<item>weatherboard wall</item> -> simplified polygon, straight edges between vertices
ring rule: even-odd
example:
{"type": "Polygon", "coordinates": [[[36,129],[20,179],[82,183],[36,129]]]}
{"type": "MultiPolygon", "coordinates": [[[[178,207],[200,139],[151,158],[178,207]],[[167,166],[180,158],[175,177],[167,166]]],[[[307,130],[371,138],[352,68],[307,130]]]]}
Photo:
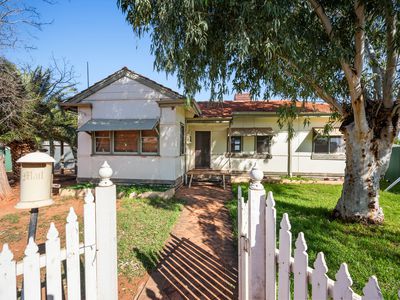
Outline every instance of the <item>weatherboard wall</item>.
{"type": "MultiPolygon", "coordinates": [[[[187,145],[188,163],[188,168],[193,169],[195,165],[195,131],[211,131],[211,168],[218,170],[228,170],[241,172],[245,172],[249,170],[256,164],[267,174],[287,174],[288,167],[288,155],[287,132],[284,128],[280,129],[277,122],[277,117],[273,116],[254,116],[234,116],[230,126],[233,128],[250,128],[259,127],[263,128],[271,127],[274,133],[271,143],[271,158],[255,158],[251,156],[255,154],[255,137],[242,137],[242,154],[250,156],[249,157],[229,157],[228,148],[228,137],[229,123],[207,123],[203,124],[199,123],[192,123],[188,124],[190,139],[191,142],[187,145]]],[[[311,117],[309,126],[303,126],[304,118],[300,117],[295,122],[295,135],[291,142],[292,152],[291,164],[293,173],[303,175],[341,176],[344,174],[345,162],[343,158],[338,159],[333,157],[327,157],[327,159],[315,159],[312,154],[313,134],[312,127],[323,127],[328,120],[328,117],[311,117]]]]}
{"type": "Polygon", "coordinates": [[[179,125],[185,114],[179,108],[165,107],[160,107],[157,102],[167,96],[134,80],[125,77],[96,92],[82,101],[84,103],[91,103],[92,108],[84,107],[78,107],[78,122],[79,126],[91,119],[110,119],[159,118],[160,141],[159,155],[102,155],[93,153],[91,134],[84,132],[78,132],[78,180],[85,180],[98,178],[98,169],[106,159],[114,171],[113,178],[122,181],[131,181],[169,183],[174,183],[183,173],[182,159],[179,152],[179,125]]]}

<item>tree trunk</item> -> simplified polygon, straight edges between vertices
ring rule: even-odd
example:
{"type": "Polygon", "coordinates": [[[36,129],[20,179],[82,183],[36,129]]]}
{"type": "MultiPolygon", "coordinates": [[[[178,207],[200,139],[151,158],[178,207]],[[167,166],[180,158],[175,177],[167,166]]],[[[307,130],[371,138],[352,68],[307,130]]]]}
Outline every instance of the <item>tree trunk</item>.
{"type": "Polygon", "coordinates": [[[13,172],[14,179],[19,178],[20,172],[20,166],[16,161],[21,157],[27,154],[36,150],[36,146],[34,142],[32,141],[14,141],[7,145],[10,147],[10,148],[12,160],[13,172]]]}
{"type": "Polygon", "coordinates": [[[334,210],[334,216],[349,221],[365,222],[381,224],[384,220],[384,215],[382,209],[379,205],[379,198],[380,180],[384,175],[388,167],[392,150],[393,137],[397,136],[397,127],[392,125],[391,116],[383,122],[374,122],[374,126],[381,127],[372,129],[365,133],[361,133],[356,130],[354,123],[342,127],[346,143],[346,163],[344,183],[341,196],[334,210]]]}
{"type": "Polygon", "coordinates": [[[11,194],[11,189],[6,172],[5,167],[5,160],[3,156],[1,154],[0,157],[0,200],[7,198],[7,196],[11,194]]]}

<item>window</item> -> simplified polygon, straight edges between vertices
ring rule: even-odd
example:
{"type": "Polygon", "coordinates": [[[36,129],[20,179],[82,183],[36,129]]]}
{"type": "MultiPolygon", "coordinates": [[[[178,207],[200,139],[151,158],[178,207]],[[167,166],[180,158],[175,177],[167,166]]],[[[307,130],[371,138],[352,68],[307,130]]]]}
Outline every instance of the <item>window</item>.
{"type": "Polygon", "coordinates": [[[185,153],[185,131],[184,124],[180,124],[180,155],[184,155],[185,153]]]}
{"type": "Polygon", "coordinates": [[[95,133],[94,141],[95,151],[97,153],[110,153],[111,151],[110,143],[111,141],[111,132],[109,131],[98,131],[96,132],[95,133]]]}
{"type": "Polygon", "coordinates": [[[344,153],[345,149],[345,145],[344,140],[342,136],[317,136],[314,140],[314,153],[323,153],[327,154],[344,153]]]}
{"type": "Polygon", "coordinates": [[[231,152],[237,153],[242,151],[242,137],[240,136],[232,136],[231,139],[231,152]]]}
{"type": "Polygon", "coordinates": [[[144,130],[141,135],[142,137],[141,145],[142,147],[141,152],[144,153],[158,153],[158,134],[157,130],[153,129],[155,130],[144,130]]]}
{"type": "Polygon", "coordinates": [[[270,140],[271,140],[270,136],[256,136],[256,151],[259,155],[260,154],[270,153],[270,140]]]}
{"type": "Polygon", "coordinates": [[[138,144],[140,132],[138,131],[115,131],[114,134],[114,152],[123,153],[137,153],[138,151],[138,144]]]}
{"type": "Polygon", "coordinates": [[[155,130],[145,130],[141,131],[137,130],[111,131],[98,131],[93,134],[93,148],[95,154],[158,154],[159,146],[159,137],[158,130],[154,129],[155,130]]]}

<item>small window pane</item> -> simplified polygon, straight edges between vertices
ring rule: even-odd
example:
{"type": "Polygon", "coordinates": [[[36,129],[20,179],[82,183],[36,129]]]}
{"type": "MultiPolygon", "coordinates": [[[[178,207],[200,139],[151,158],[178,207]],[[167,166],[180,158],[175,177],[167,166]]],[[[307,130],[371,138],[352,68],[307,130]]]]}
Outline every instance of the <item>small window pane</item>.
{"type": "Polygon", "coordinates": [[[257,153],[269,153],[270,139],[270,137],[268,136],[257,136],[256,139],[257,139],[257,143],[256,147],[257,153]]]}
{"type": "Polygon", "coordinates": [[[233,136],[235,137],[231,137],[231,152],[241,152],[241,146],[242,140],[240,136],[239,137],[237,136],[233,136]]]}
{"type": "Polygon", "coordinates": [[[343,137],[339,136],[334,136],[336,137],[330,137],[330,153],[344,153],[345,151],[345,143],[343,137]]]}
{"type": "Polygon", "coordinates": [[[329,153],[329,147],[328,138],[326,137],[317,137],[314,142],[314,152],[317,153],[329,153]]]}
{"type": "Polygon", "coordinates": [[[138,147],[139,131],[115,131],[114,134],[114,152],[136,152],[138,151],[138,147]]]}
{"type": "Polygon", "coordinates": [[[95,152],[98,153],[110,153],[111,149],[110,143],[111,141],[110,136],[110,132],[108,131],[97,131],[99,132],[95,132],[95,152]]]}
{"type": "Polygon", "coordinates": [[[145,130],[143,131],[142,132],[142,152],[145,153],[158,153],[158,134],[156,130],[145,130]]]}

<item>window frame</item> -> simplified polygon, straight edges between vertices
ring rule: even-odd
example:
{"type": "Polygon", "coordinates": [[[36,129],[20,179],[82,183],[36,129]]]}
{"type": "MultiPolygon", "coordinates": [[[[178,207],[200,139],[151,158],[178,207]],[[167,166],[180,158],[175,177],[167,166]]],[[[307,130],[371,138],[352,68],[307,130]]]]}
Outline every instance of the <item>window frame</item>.
{"type": "MultiPolygon", "coordinates": [[[[155,156],[159,155],[160,151],[160,134],[157,126],[153,129],[149,130],[140,130],[139,150],[139,155],[155,156]],[[152,130],[156,131],[157,135],[156,137],[157,139],[157,152],[145,152],[141,149],[143,149],[142,136],[142,131],[150,131],[152,130]]],[[[149,136],[152,137],[154,136],[149,136]]]]}
{"type": "Polygon", "coordinates": [[[230,153],[242,153],[243,151],[243,137],[241,136],[231,136],[230,141],[230,153]],[[239,151],[235,151],[232,146],[234,145],[233,140],[236,140],[234,139],[239,139],[240,142],[239,147],[240,145],[240,149],[239,151]]]}
{"type": "Polygon", "coordinates": [[[98,138],[106,138],[104,137],[96,137],[96,132],[93,132],[92,135],[92,152],[98,155],[107,155],[112,154],[113,148],[112,150],[113,136],[112,131],[110,131],[104,130],[104,131],[109,133],[108,137],[109,141],[109,147],[110,151],[108,152],[98,152],[96,149],[96,142],[98,138]]]}
{"type": "Polygon", "coordinates": [[[314,136],[312,144],[312,152],[313,154],[322,155],[341,155],[345,154],[345,151],[341,152],[336,152],[332,153],[331,150],[331,143],[330,139],[333,138],[339,138],[343,139],[343,136],[341,135],[331,135],[321,136],[315,135],[317,136],[314,136]],[[317,138],[325,138],[327,139],[328,147],[328,152],[315,152],[315,142],[317,138]]]}
{"type": "Polygon", "coordinates": [[[112,131],[112,150],[111,154],[115,154],[122,155],[126,154],[127,155],[132,155],[139,154],[140,146],[140,139],[141,131],[139,130],[122,130],[125,131],[131,131],[135,132],[135,131],[139,132],[137,144],[137,151],[129,152],[125,152],[115,151],[115,132],[119,132],[117,131],[112,131]]]}
{"type": "Polygon", "coordinates": [[[117,131],[111,131],[103,130],[109,132],[110,146],[110,152],[97,152],[96,149],[96,135],[95,137],[96,132],[92,132],[91,134],[92,142],[92,155],[105,155],[128,156],[159,156],[160,154],[160,135],[159,128],[157,125],[154,129],[157,133],[157,152],[143,152],[142,149],[142,131],[145,131],[143,130],[128,130],[131,131],[137,131],[139,132],[138,143],[138,151],[136,152],[118,152],[114,151],[114,133],[117,131]]]}
{"type": "Polygon", "coordinates": [[[271,144],[272,136],[268,135],[259,135],[261,136],[256,135],[254,139],[255,146],[254,147],[254,153],[257,154],[271,154],[271,144]],[[267,152],[258,152],[258,139],[259,137],[266,138],[268,139],[267,150],[267,152]]]}

